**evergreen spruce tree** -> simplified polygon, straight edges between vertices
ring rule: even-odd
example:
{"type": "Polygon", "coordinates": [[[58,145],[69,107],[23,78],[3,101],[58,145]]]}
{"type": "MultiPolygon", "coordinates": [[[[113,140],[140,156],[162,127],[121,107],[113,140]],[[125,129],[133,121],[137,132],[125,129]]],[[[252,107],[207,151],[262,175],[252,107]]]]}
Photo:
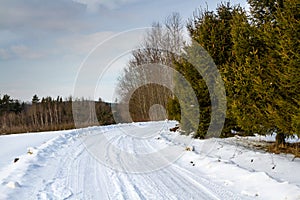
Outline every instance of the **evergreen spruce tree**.
{"type": "MultiPolygon", "coordinates": [[[[212,109],[211,105],[216,91],[208,91],[207,84],[214,85],[216,80],[212,75],[211,69],[209,69],[209,63],[210,61],[204,53],[199,51],[196,46],[200,45],[207,51],[217,66],[224,80],[226,76],[233,76],[230,72],[232,70],[230,65],[225,65],[231,62],[233,58],[232,51],[233,44],[231,34],[231,27],[230,25],[234,15],[241,7],[233,7],[228,3],[219,5],[216,13],[206,10],[200,10],[197,16],[195,13],[193,20],[192,18],[187,26],[193,40],[192,44],[186,48],[187,55],[189,59],[195,61],[194,63],[199,63],[202,74],[200,75],[194,67],[195,67],[183,60],[181,62],[175,63],[176,68],[191,84],[196,94],[200,108],[200,120],[195,137],[199,137],[201,138],[205,137],[211,121],[215,124],[218,124],[218,119],[211,119],[211,113],[212,109]],[[204,81],[208,79],[208,83],[204,81]]],[[[238,129],[235,119],[228,112],[223,130],[223,135],[230,133],[232,129],[238,129]]],[[[188,120],[193,116],[189,116],[181,122],[182,126],[185,127],[185,123],[189,125],[190,121],[188,120]]],[[[228,94],[232,94],[232,92],[227,91],[229,88],[225,87],[228,94]]],[[[184,88],[182,88],[180,92],[185,93],[184,88]]]]}
{"type": "Polygon", "coordinates": [[[35,94],[32,99],[32,103],[35,104],[39,102],[40,100],[36,94],[35,94]]]}
{"type": "Polygon", "coordinates": [[[230,80],[226,81],[226,85],[231,85],[233,97],[232,102],[232,112],[238,124],[244,131],[265,134],[275,131],[277,135],[276,139],[278,144],[284,144],[286,136],[299,133],[299,29],[299,8],[295,0],[279,1],[263,1],[249,0],[251,7],[251,20],[248,20],[245,15],[241,16],[236,15],[232,25],[232,35],[234,44],[233,48],[234,60],[232,64],[236,77],[234,81],[230,80]]]}
{"type": "Polygon", "coordinates": [[[232,52],[233,58],[231,62],[227,63],[227,67],[223,69],[225,76],[224,80],[227,88],[228,88],[229,115],[236,119],[237,124],[246,134],[261,133],[266,133],[270,127],[265,124],[269,122],[264,114],[265,108],[271,101],[265,93],[268,91],[270,82],[266,80],[266,63],[263,59],[265,54],[266,54],[265,45],[261,36],[262,34],[256,25],[250,24],[245,11],[240,9],[238,10],[233,18],[231,25],[231,33],[233,44],[232,52]]]}
{"type": "MultiPolygon", "coordinates": [[[[180,122],[183,130],[188,134],[195,132],[194,137],[203,138],[205,137],[210,121],[211,103],[208,89],[206,84],[203,78],[191,63],[189,63],[186,59],[182,58],[178,62],[174,62],[175,69],[183,75],[185,80],[191,85],[189,85],[175,76],[175,89],[176,93],[180,94],[179,104],[182,109],[181,110],[180,122]],[[191,98],[195,95],[191,92],[193,91],[196,96],[198,105],[192,105],[191,102],[195,101],[191,98]],[[200,121],[194,119],[200,116],[200,121]],[[199,110],[194,107],[199,105],[199,110]],[[193,90],[186,90],[191,87],[193,90]]],[[[195,62],[201,65],[202,72],[205,73],[205,59],[202,55],[202,53],[196,51],[193,47],[193,45],[186,48],[186,58],[187,56],[195,62]]]]}
{"type": "MultiPolygon", "coordinates": [[[[300,10],[299,3],[295,0],[285,0],[280,4],[276,4],[276,8],[274,24],[271,24],[273,34],[270,36],[270,32],[266,32],[266,39],[268,47],[270,47],[270,51],[274,62],[270,63],[278,67],[273,72],[277,82],[273,83],[272,86],[276,88],[276,93],[279,97],[274,99],[274,108],[271,110],[276,114],[271,115],[273,123],[276,124],[277,132],[279,134],[283,134],[287,136],[295,134],[300,135],[299,130],[299,126],[300,122],[299,118],[300,106],[299,102],[300,96],[300,70],[299,66],[300,62],[299,38],[300,34],[300,10]]],[[[277,143],[281,143],[278,140],[277,143]]]]}

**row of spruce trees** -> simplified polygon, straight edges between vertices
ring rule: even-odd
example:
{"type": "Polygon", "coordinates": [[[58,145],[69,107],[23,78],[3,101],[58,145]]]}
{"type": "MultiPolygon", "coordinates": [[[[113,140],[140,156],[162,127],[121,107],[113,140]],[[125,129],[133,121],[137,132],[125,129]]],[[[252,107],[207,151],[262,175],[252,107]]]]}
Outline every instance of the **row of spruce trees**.
{"type": "Polygon", "coordinates": [[[92,121],[89,123],[85,124],[85,126],[110,124],[114,123],[112,113],[110,108],[111,104],[103,102],[100,98],[98,101],[92,101],[84,99],[72,99],[72,97],[63,100],[63,98],[58,96],[57,98],[47,97],[40,98],[36,95],[33,96],[32,101],[28,103],[22,102],[18,100],[13,99],[8,95],[6,94],[1,97],[0,95],[0,134],[7,134],[25,132],[29,132],[44,131],[68,129],[75,128],[73,117],[73,113],[72,104],[74,101],[87,105],[90,101],[95,108],[97,120],[92,121]]]}
{"type": "MultiPolygon", "coordinates": [[[[233,130],[245,134],[257,133],[264,134],[275,132],[277,133],[276,139],[278,144],[284,143],[286,137],[296,134],[300,135],[300,41],[300,5],[298,0],[247,0],[250,7],[250,12],[239,6],[232,6],[228,3],[224,3],[218,6],[215,12],[205,9],[197,10],[186,26],[193,41],[184,47],[187,56],[192,60],[197,60],[199,56],[195,50],[196,45],[201,45],[212,57],[221,75],[225,85],[227,102],[227,113],[222,135],[226,136],[233,130]]],[[[175,67],[190,83],[194,90],[201,108],[200,113],[201,119],[198,125],[195,137],[205,137],[211,120],[211,97],[206,83],[203,78],[185,58],[174,61],[175,67]]],[[[180,105],[176,97],[170,97],[167,108],[170,118],[181,121],[184,128],[192,125],[188,121],[195,116],[180,115],[180,105]]],[[[185,90],[181,88],[183,96],[185,90]]]]}

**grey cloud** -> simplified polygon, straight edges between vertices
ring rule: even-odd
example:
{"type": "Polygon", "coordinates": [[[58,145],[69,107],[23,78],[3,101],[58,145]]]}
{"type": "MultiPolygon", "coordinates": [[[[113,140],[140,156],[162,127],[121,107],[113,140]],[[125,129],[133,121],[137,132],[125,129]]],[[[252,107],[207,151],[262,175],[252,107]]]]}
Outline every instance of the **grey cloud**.
{"type": "Polygon", "coordinates": [[[88,10],[92,12],[94,12],[98,11],[98,7],[101,6],[103,6],[107,8],[112,9],[117,8],[127,3],[131,3],[139,0],[73,0],[73,1],[81,3],[86,5],[88,10]]]}
{"type": "Polygon", "coordinates": [[[34,59],[42,57],[42,54],[39,52],[35,52],[28,47],[24,45],[15,45],[11,47],[11,50],[14,55],[21,58],[30,59],[34,59]]]}
{"type": "Polygon", "coordinates": [[[23,59],[35,59],[43,57],[43,55],[41,52],[35,51],[28,47],[24,45],[13,45],[7,48],[1,48],[0,51],[0,60],[18,59],[20,58],[23,59]]]}
{"type": "Polygon", "coordinates": [[[10,43],[8,42],[10,41],[15,41],[20,39],[20,38],[17,34],[12,31],[6,30],[0,30],[0,47],[2,47],[2,48],[10,43]]]}
{"type": "Polygon", "coordinates": [[[18,0],[12,0],[8,1],[1,2],[0,13],[0,26],[2,30],[9,29],[26,29],[30,28],[34,29],[51,30],[76,30],[81,28],[84,24],[80,22],[80,18],[84,16],[84,14],[86,7],[83,5],[70,0],[49,1],[31,0],[22,1],[18,0]]]}
{"type": "Polygon", "coordinates": [[[0,52],[0,60],[6,60],[10,58],[11,56],[9,52],[5,49],[2,49],[1,47],[0,52]]]}

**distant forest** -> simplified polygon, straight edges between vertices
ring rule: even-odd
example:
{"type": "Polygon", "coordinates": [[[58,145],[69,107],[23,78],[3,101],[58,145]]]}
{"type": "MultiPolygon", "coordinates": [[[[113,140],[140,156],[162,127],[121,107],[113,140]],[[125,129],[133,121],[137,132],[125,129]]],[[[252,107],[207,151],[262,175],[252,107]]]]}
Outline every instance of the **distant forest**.
{"type": "MultiPolygon", "coordinates": [[[[88,102],[92,102],[91,100],[81,99],[72,99],[72,97],[63,100],[63,98],[58,96],[56,99],[51,97],[44,97],[40,98],[36,95],[34,95],[31,102],[27,103],[14,99],[12,99],[9,95],[5,94],[6,95],[0,96],[0,134],[10,134],[23,132],[27,132],[48,131],[70,129],[75,128],[73,117],[72,108],[72,101],[88,102]]],[[[86,126],[96,125],[100,125],[113,124],[114,122],[111,110],[111,104],[104,102],[100,99],[98,101],[94,101],[97,118],[99,123],[97,124],[86,124],[86,126]]]]}

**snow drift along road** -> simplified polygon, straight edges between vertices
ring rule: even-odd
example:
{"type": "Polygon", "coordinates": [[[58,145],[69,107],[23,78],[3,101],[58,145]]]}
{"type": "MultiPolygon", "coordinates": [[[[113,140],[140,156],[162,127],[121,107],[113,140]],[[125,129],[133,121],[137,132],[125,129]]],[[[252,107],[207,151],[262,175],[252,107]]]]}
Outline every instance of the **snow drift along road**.
{"type": "MultiPolygon", "coordinates": [[[[21,156],[18,162],[0,166],[0,199],[254,199],[300,199],[300,179],[297,173],[300,163],[298,159],[292,160],[287,157],[252,151],[236,145],[234,139],[211,139],[204,142],[199,140],[192,141],[189,137],[182,136],[168,131],[169,128],[174,126],[175,122],[151,122],[145,123],[122,124],[100,127],[93,127],[71,131],[59,132],[51,139],[37,147],[32,148],[33,154],[25,154],[21,156]],[[187,145],[192,145],[196,151],[184,151],[187,145]],[[278,166],[272,171],[271,166],[274,162],[278,166]],[[201,148],[211,146],[209,151],[201,148]],[[273,163],[269,163],[271,158],[273,163]]],[[[20,142],[24,144],[26,140],[20,141],[15,140],[11,145],[16,145],[20,142]]],[[[42,138],[44,133],[40,133],[38,137],[42,138]]]]}

